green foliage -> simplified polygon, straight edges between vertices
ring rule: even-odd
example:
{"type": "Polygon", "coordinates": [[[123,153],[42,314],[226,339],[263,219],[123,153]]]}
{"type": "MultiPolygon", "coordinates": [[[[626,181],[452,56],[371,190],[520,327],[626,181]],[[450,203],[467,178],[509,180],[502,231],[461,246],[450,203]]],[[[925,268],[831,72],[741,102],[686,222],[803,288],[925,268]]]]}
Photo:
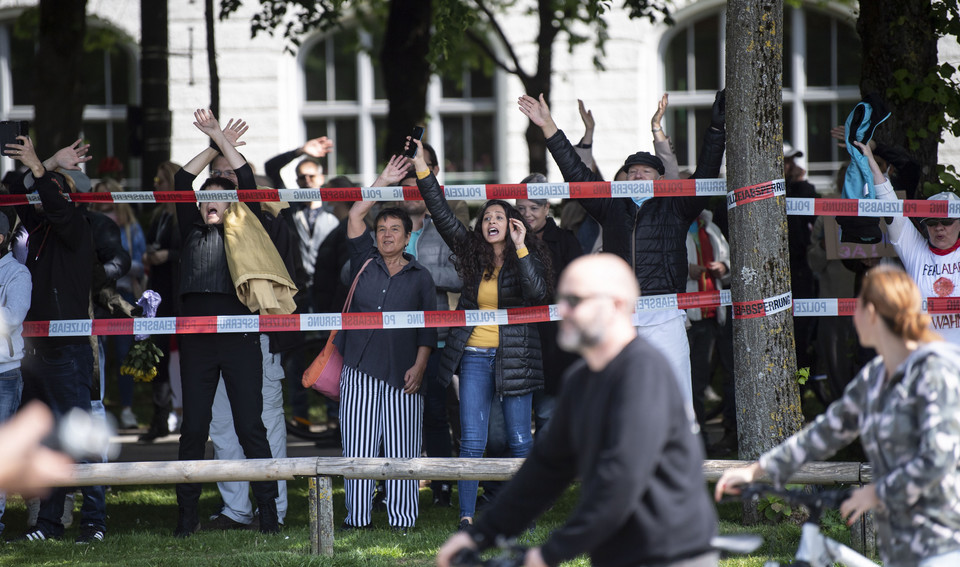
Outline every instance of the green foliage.
{"type": "MultiPolygon", "coordinates": [[[[887,90],[887,95],[895,104],[913,100],[934,105],[943,112],[930,112],[927,124],[907,129],[908,150],[918,150],[922,141],[935,135],[941,143],[945,131],[954,136],[960,136],[960,83],[957,79],[957,67],[949,63],[944,63],[935,69],[918,71],[902,68],[892,73],[896,84],[887,90]]],[[[960,0],[945,0],[931,3],[930,10],[938,37],[952,37],[960,41],[960,0]]],[[[954,191],[960,190],[960,178],[953,166],[937,166],[941,185],[925,183],[923,189],[924,194],[931,194],[943,190],[942,184],[954,191]]],[[[903,16],[890,23],[892,27],[907,28],[916,24],[903,16]]]]}
{"type": "Polygon", "coordinates": [[[799,385],[805,385],[808,380],[810,376],[810,367],[798,368],[795,375],[796,380],[799,385]]]}
{"type": "MultiPolygon", "coordinates": [[[[315,31],[323,31],[331,29],[339,25],[346,14],[347,8],[354,6],[347,0],[259,0],[260,10],[251,19],[251,38],[256,37],[260,32],[265,32],[272,36],[279,30],[289,43],[284,49],[292,54],[299,47],[302,38],[315,31]]],[[[220,0],[220,20],[225,20],[242,6],[242,0],[220,0]]],[[[383,4],[378,1],[368,2],[370,6],[383,4]]]]}
{"type": "Polygon", "coordinates": [[[785,502],[781,498],[774,496],[768,496],[761,499],[757,502],[758,511],[769,521],[774,523],[778,523],[790,517],[794,510],[785,502]]]}
{"type": "MultiPolygon", "coordinates": [[[[88,22],[83,48],[88,53],[102,51],[113,52],[127,39],[122,33],[113,28],[108,22],[92,16],[88,16],[88,22]]],[[[23,40],[36,40],[39,33],[40,16],[38,7],[31,7],[24,10],[16,20],[13,26],[13,34],[16,39],[23,40]]]]}

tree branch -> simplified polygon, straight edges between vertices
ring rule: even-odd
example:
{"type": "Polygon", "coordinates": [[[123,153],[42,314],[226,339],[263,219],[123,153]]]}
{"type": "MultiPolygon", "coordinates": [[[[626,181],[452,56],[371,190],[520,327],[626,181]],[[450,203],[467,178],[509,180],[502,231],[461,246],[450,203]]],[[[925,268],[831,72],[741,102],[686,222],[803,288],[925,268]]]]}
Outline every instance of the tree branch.
{"type": "Polygon", "coordinates": [[[492,62],[498,67],[508,73],[523,76],[524,74],[522,70],[518,68],[509,68],[506,63],[497,56],[487,42],[480,37],[473,31],[468,29],[465,32],[468,38],[477,45],[492,62]]]}
{"type": "MultiPolygon", "coordinates": [[[[503,44],[514,64],[516,70],[511,72],[517,75],[522,79],[530,77],[523,69],[518,57],[506,35],[491,11],[482,0],[473,0],[479,9],[485,14],[494,31],[503,44]]],[[[509,71],[498,59],[493,53],[491,48],[483,42],[480,42],[484,44],[482,47],[494,61],[504,69],[509,71]]]]}

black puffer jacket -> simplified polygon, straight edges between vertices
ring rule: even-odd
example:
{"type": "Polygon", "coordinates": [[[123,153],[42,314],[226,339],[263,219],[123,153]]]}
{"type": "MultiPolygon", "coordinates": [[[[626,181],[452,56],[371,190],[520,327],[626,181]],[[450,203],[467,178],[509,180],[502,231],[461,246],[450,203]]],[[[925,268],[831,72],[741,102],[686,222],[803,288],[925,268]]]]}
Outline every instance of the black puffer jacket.
{"type": "MultiPolygon", "coordinates": [[[[496,396],[514,396],[523,395],[543,388],[543,371],[539,333],[535,324],[499,325],[499,344],[496,355],[496,396]]],[[[504,263],[498,278],[498,308],[508,308],[541,305],[547,302],[547,285],[544,266],[532,251],[528,255],[515,261],[504,263]]],[[[435,177],[431,175],[418,181],[418,185],[436,227],[446,243],[454,251],[457,243],[469,237],[469,229],[459,221],[446,201],[435,177]]],[[[444,384],[448,384],[456,373],[467,341],[473,330],[473,326],[451,327],[441,359],[439,377],[444,384]]],[[[464,282],[457,310],[478,309],[477,295],[479,282],[464,282]]]]}
{"type": "MultiPolygon", "coordinates": [[[[582,199],[578,201],[594,219],[601,224],[603,231],[603,250],[621,257],[632,265],[643,295],[652,295],[684,292],[688,273],[687,255],[685,246],[686,234],[691,223],[707,205],[708,197],[665,197],[649,199],[640,209],[630,198],[600,199],[582,199]]],[[[547,145],[566,182],[601,181],[601,177],[585,166],[561,130],[547,140],[547,145]]],[[[696,171],[691,178],[716,178],[719,174],[725,143],[725,131],[710,127],[706,132],[696,171]]]]}

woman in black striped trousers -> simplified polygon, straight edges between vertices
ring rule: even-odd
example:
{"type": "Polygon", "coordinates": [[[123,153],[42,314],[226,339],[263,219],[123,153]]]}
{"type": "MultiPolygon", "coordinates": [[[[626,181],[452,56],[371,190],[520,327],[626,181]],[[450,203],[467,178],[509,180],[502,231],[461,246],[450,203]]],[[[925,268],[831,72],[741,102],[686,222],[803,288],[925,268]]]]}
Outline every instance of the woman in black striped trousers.
{"type": "MultiPolygon", "coordinates": [[[[423,400],[419,390],[430,353],[437,343],[436,328],[350,330],[339,333],[335,341],[345,360],[341,380],[340,426],[345,457],[378,457],[382,445],[385,458],[415,458],[421,455],[423,400]]],[[[359,201],[350,210],[347,232],[352,274],[356,282],[349,312],[420,311],[436,309],[435,286],[430,273],[405,251],[411,239],[412,222],[406,212],[396,208],[383,209],[377,216],[375,245],[368,233],[363,219],[374,202],[359,201]]],[[[387,480],[388,524],[401,531],[414,526],[418,513],[418,484],[416,480],[387,480]]],[[[345,479],[347,515],[344,529],[369,527],[371,520],[374,480],[345,479]]],[[[374,185],[389,185],[402,179],[406,169],[405,159],[395,156],[374,185]]]]}

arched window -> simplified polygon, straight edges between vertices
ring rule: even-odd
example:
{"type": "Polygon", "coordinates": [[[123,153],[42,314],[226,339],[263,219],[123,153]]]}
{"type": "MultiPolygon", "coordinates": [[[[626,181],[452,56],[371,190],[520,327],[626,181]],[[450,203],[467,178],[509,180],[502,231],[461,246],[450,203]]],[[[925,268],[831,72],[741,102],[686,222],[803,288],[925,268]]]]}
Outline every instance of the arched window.
{"type": "MultiPolygon", "coordinates": [[[[840,163],[846,159],[845,153],[829,136],[830,128],[843,122],[860,97],[859,89],[861,48],[852,19],[805,5],[800,8],[784,7],[783,104],[784,140],[804,152],[810,179],[825,188],[840,163]]],[[[694,168],[703,133],[708,125],[715,91],[723,87],[724,71],[725,12],[721,10],[693,17],[666,36],[661,50],[666,91],[670,94],[670,107],[663,124],[673,140],[681,167],[694,168]]]]}
{"type": "MultiPolygon", "coordinates": [[[[129,142],[127,126],[127,107],[138,102],[137,81],[137,60],[135,47],[130,39],[94,20],[88,23],[88,38],[97,41],[88,41],[82,62],[82,94],[84,105],[81,136],[91,144],[91,159],[85,167],[91,177],[97,177],[97,164],[107,156],[117,157],[124,166],[124,177],[137,180],[136,164],[129,154],[129,142]]],[[[35,115],[31,89],[36,45],[35,37],[26,37],[17,29],[15,20],[0,22],[0,120],[33,120],[35,115]]],[[[13,161],[5,157],[0,162],[0,168],[5,172],[13,167],[13,161]]]]}
{"type": "MultiPolygon", "coordinates": [[[[335,148],[327,158],[333,175],[347,175],[362,183],[371,181],[389,156],[384,155],[381,141],[386,129],[387,102],[379,67],[380,34],[361,30],[347,30],[305,43],[300,56],[303,81],[303,98],[301,112],[307,139],[324,135],[335,141],[335,148]]],[[[435,148],[442,166],[441,179],[449,183],[479,183],[495,181],[497,176],[495,145],[496,103],[493,77],[485,76],[482,72],[468,70],[458,77],[433,77],[427,91],[428,124],[425,139],[435,148]]]]}

